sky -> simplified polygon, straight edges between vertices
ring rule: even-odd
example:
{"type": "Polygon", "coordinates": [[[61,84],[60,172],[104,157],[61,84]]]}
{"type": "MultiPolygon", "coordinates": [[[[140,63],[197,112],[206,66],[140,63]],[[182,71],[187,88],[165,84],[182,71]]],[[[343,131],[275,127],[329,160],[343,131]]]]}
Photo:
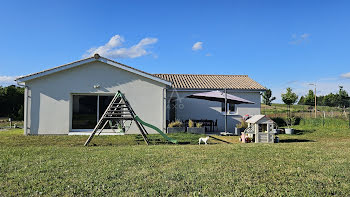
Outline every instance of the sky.
{"type": "Polygon", "coordinates": [[[350,1],[333,0],[325,1],[270,0],[214,1],[196,0],[190,1],[92,1],[88,0],[80,1],[12,1],[1,1],[0,16],[0,85],[13,84],[14,78],[71,62],[90,56],[96,52],[103,56],[142,70],[151,73],[216,74],[246,74],[264,86],[272,90],[273,96],[277,97],[276,102],[281,102],[281,94],[290,86],[299,96],[307,94],[308,89],[314,88],[309,83],[316,83],[318,95],[337,92],[339,84],[350,93],[350,1]]]}

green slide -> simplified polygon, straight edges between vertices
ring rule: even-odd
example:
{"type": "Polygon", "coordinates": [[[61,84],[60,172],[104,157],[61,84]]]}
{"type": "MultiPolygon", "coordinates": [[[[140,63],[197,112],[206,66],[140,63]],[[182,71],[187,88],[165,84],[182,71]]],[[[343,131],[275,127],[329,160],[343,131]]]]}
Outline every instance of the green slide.
{"type": "Polygon", "coordinates": [[[143,125],[153,129],[157,131],[159,133],[167,140],[175,144],[177,144],[177,140],[173,139],[169,137],[158,128],[155,126],[150,124],[143,121],[137,116],[134,118],[143,125]]]}

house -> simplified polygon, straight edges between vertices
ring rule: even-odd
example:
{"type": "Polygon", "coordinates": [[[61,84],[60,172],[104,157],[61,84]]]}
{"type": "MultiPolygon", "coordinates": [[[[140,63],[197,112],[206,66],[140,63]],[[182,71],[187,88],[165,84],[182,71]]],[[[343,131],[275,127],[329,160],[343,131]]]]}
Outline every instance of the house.
{"type": "MultiPolygon", "coordinates": [[[[24,133],[33,135],[42,134],[74,134],[91,132],[116,92],[119,90],[124,93],[137,115],[145,121],[165,131],[168,122],[172,120],[203,119],[217,120],[219,130],[223,129],[224,113],[222,104],[216,102],[184,98],[193,93],[212,90],[221,90],[226,88],[229,93],[254,102],[255,104],[248,105],[244,104],[229,106],[229,130],[233,130],[243,115],[249,114],[253,115],[260,114],[260,92],[266,89],[246,75],[197,75],[175,74],[151,74],[120,63],[95,54],[93,57],[84,59],[25,76],[16,79],[17,83],[25,87],[24,133]]],[[[131,123],[125,123],[128,133],[138,133],[136,125],[131,123]]],[[[107,127],[106,134],[110,131],[107,127]]],[[[150,130],[149,133],[156,133],[150,130]]]]}

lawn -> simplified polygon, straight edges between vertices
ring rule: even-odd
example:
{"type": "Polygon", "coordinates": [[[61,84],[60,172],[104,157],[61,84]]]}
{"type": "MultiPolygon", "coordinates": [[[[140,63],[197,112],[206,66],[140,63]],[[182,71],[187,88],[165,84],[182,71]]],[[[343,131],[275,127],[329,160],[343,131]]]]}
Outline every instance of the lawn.
{"type": "Polygon", "coordinates": [[[237,144],[238,137],[225,137],[236,144],[223,144],[214,141],[209,145],[196,146],[198,135],[180,134],[170,136],[179,140],[181,145],[166,144],[158,135],[152,135],[151,140],[154,145],[146,146],[139,135],[114,136],[98,136],[92,142],[95,146],[86,147],[82,146],[87,136],[22,136],[22,130],[0,131],[0,196],[36,195],[51,196],[55,195],[64,196],[108,195],[121,196],[245,196],[253,195],[266,196],[326,196],[330,195],[345,196],[350,196],[350,130],[345,128],[314,126],[305,121],[303,125],[295,126],[299,133],[292,136],[280,135],[282,143],[276,144],[237,144]]]}

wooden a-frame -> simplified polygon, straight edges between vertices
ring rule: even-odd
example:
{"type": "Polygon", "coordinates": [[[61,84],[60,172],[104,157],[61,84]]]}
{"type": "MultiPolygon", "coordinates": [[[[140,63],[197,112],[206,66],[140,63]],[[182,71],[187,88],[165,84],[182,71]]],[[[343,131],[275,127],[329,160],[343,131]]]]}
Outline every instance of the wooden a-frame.
{"type": "Polygon", "coordinates": [[[150,144],[146,135],[148,134],[146,130],[142,124],[136,119],[135,120],[136,115],[134,111],[129,103],[126,99],[124,95],[119,91],[118,91],[113,98],[109,105],[100,119],[96,125],[93,131],[83,146],[87,146],[95,135],[101,126],[101,128],[99,132],[99,135],[101,133],[107,124],[110,120],[130,120],[135,121],[136,124],[139,129],[142,136],[147,145],[150,144]]]}

